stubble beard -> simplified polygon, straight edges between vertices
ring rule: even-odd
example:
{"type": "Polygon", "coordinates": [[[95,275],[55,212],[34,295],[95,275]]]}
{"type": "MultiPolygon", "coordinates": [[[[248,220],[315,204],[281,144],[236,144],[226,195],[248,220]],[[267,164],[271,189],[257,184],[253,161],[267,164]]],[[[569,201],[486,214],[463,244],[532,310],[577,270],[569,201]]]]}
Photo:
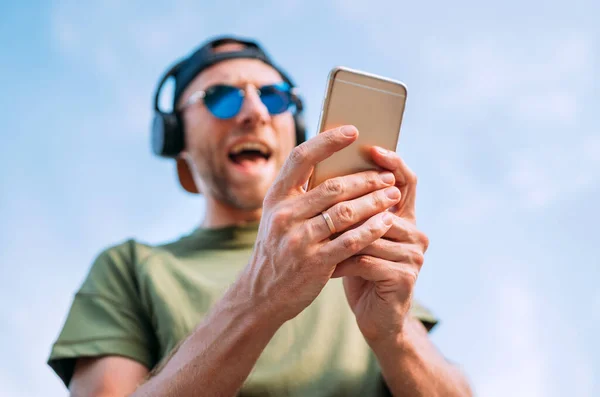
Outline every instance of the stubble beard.
{"type": "Polygon", "coordinates": [[[202,153],[203,159],[208,159],[208,161],[200,162],[198,169],[201,177],[205,182],[205,187],[209,190],[208,194],[218,201],[223,203],[228,206],[239,210],[248,211],[255,211],[262,208],[264,199],[265,193],[259,194],[252,192],[248,194],[239,194],[237,186],[232,188],[233,184],[230,182],[226,167],[226,164],[221,164],[208,153],[202,153]]]}

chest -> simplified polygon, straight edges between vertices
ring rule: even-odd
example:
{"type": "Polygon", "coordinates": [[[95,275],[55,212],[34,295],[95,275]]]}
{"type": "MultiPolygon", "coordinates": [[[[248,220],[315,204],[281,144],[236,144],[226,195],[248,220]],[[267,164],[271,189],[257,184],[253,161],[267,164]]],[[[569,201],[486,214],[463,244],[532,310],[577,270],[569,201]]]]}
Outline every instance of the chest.
{"type": "MultiPolygon", "coordinates": [[[[331,281],[313,303],[298,316],[284,324],[273,337],[259,358],[240,395],[244,396],[265,395],[298,396],[329,396],[340,395],[351,396],[377,387],[378,377],[376,362],[356,325],[353,314],[348,307],[340,278],[331,281]]],[[[142,285],[158,343],[161,357],[165,356],[201,322],[209,310],[235,280],[249,259],[250,253],[241,250],[192,258],[183,258],[169,264],[150,264],[142,285]]],[[[370,392],[362,395],[377,395],[370,392]]]]}
{"type": "Polygon", "coordinates": [[[250,252],[246,250],[233,250],[229,251],[204,251],[192,256],[178,257],[158,257],[147,263],[140,276],[140,287],[145,307],[149,314],[159,344],[161,357],[168,354],[177,344],[181,340],[187,336],[204,317],[217,300],[221,298],[227,288],[231,285],[250,258],[250,252]]]}

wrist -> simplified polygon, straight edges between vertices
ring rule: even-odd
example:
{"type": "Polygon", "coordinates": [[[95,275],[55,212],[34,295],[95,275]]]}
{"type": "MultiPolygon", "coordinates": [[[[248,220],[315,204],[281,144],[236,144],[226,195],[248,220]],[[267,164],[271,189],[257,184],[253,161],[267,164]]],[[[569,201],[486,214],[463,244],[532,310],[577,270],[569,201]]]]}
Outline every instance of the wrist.
{"type": "Polygon", "coordinates": [[[390,326],[387,330],[365,338],[367,343],[376,354],[383,353],[381,354],[390,353],[396,354],[410,347],[411,340],[408,334],[409,332],[408,328],[410,327],[409,320],[406,320],[401,323],[394,326],[390,326]]]}
{"type": "Polygon", "coordinates": [[[383,345],[383,349],[388,346],[396,346],[402,344],[407,325],[406,319],[409,315],[404,313],[399,310],[385,310],[385,312],[379,313],[374,317],[381,319],[380,321],[374,321],[370,319],[360,322],[363,318],[358,318],[359,322],[358,324],[364,338],[368,345],[373,349],[383,345]]]}
{"type": "Polygon", "coordinates": [[[287,321],[282,312],[276,305],[277,300],[272,297],[260,292],[258,288],[255,288],[247,271],[244,271],[224,296],[224,301],[226,305],[230,306],[232,311],[237,312],[239,316],[243,316],[251,327],[256,327],[276,330],[287,321]]]}

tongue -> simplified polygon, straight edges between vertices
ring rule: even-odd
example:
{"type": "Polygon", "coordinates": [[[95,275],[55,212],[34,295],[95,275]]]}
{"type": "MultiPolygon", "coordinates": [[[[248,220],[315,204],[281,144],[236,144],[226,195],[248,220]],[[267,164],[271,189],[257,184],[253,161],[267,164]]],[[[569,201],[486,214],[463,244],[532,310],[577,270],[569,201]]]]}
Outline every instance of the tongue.
{"type": "Polygon", "coordinates": [[[260,155],[254,154],[248,154],[242,153],[236,156],[235,155],[234,161],[243,166],[251,166],[255,165],[264,164],[266,161],[264,157],[260,155]]]}

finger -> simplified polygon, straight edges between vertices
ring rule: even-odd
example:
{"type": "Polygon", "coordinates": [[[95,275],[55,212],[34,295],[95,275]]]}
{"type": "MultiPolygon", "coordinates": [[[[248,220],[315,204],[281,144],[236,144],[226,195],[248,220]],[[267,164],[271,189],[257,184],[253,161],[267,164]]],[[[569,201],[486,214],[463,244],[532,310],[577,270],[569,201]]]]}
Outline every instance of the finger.
{"type": "Polygon", "coordinates": [[[409,266],[418,271],[422,266],[424,262],[424,257],[422,248],[418,245],[409,243],[402,243],[394,242],[383,238],[377,240],[359,252],[356,256],[368,256],[385,260],[396,263],[401,263],[409,266]]]}
{"type": "Polygon", "coordinates": [[[372,157],[374,162],[381,167],[392,172],[396,179],[396,185],[400,190],[402,194],[402,200],[397,204],[395,213],[400,216],[404,217],[414,223],[416,219],[415,212],[416,191],[417,179],[415,174],[405,163],[399,155],[392,151],[377,147],[372,148],[372,157]]]}
{"type": "Polygon", "coordinates": [[[278,177],[274,184],[276,193],[284,194],[288,193],[292,190],[301,188],[309,178],[313,168],[317,163],[324,160],[336,152],[348,146],[356,140],[358,136],[358,132],[356,128],[352,126],[343,126],[331,130],[325,131],[319,134],[294,148],[284,164],[278,177]]]}
{"type": "Polygon", "coordinates": [[[331,277],[331,278],[346,277],[359,277],[365,280],[379,283],[381,287],[386,288],[387,287],[391,290],[399,289],[400,283],[404,280],[414,285],[418,276],[418,271],[407,265],[400,264],[366,255],[354,256],[338,264],[331,277]]]}
{"type": "Polygon", "coordinates": [[[429,245],[429,240],[426,234],[421,231],[411,222],[399,216],[395,216],[393,222],[392,226],[383,238],[397,242],[408,243],[413,243],[419,245],[425,252],[429,245]]]}
{"type": "MultiPolygon", "coordinates": [[[[396,215],[393,220],[392,226],[382,238],[398,242],[409,242],[413,243],[424,242],[428,238],[423,233],[418,230],[414,224],[396,215]],[[419,236],[420,233],[424,236],[419,236]]],[[[361,226],[360,225],[365,221],[361,221],[349,227],[350,228],[361,226]]]]}
{"type": "Polygon", "coordinates": [[[325,181],[315,188],[304,194],[295,198],[295,203],[290,204],[297,209],[296,214],[300,220],[312,217],[331,207],[337,203],[357,198],[380,189],[393,185],[395,181],[393,173],[386,171],[376,171],[372,170],[334,178],[325,181]]]}
{"type": "Polygon", "coordinates": [[[367,246],[372,243],[385,234],[391,225],[393,216],[394,215],[387,212],[383,212],[373,216],[359,227],[348,231],[342,234],[333,240],[326,242],[321,248],[320,253],[327,259],[327,263],[337,264],[349,258],[359,252],[367,246]]]}
{"type": "MultiPolygon", "coordinates": [[[[323,216],[321,213],[306,221],[308,229],[313,241],[321,241],[337,233],[342,232],[357,223],[365,220],[378,213],[383,212],[397,203],[400,199],[400,192],[396,187],[392,186],[387,188],[379,190],[353,200],[343,201],[324,211],[327,215],[323,216]],[[328,215],[330,219],[333,227],[332,231],[326,219],[328,215]]],[[[387,212],[393,219],[396,216],[387,212]]]]}

